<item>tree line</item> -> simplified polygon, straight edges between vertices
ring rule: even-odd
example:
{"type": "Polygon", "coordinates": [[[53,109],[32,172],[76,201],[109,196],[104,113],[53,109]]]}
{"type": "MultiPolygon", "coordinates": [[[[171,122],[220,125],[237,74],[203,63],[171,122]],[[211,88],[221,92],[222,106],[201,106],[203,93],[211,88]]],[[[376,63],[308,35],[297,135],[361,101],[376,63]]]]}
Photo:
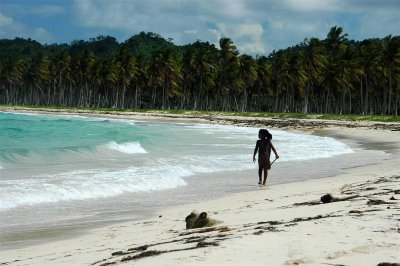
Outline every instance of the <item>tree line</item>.
{"type": "Polygon", "coordinates": [[[178,46],[154,33],[140,33],[121,43],[111,36],[101,36],[85,41],[75,41],[70,44],[43,45],[31,39],[0,40],[0,104],[108,108],[159,109],[288,112],[351,114],[383,114],[398,115],[400,108],[400,37],[390,35],[384,38],[368,39],[361,41],[349,40],[341,27],[331,27],[325,39],[308,38],[298,45],[256,57],[240,53],[230,38],[221,38],[218,47],[207,42],[198,41],[184,46],[178,46]]]}

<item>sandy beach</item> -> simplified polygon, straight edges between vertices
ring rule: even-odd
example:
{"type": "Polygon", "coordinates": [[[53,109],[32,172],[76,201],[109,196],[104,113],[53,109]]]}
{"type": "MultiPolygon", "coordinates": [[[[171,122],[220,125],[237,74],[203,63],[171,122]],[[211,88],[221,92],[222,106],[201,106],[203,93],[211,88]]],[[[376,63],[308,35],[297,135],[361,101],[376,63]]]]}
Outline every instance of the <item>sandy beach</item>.
{"type": "MultiPolygon", "coordinates": [[[[176,115],[137,113],[98,112],[58,110],[59,113],[71,113],[141,119],[190,119],[210,123],[222,123],[307,131],[355,142],[360,141],[384,147],[392,156],[380,163],[347,169],[339,175],[299,182],[261,187],[254,185],[253,191],[229,195],[225,197],[202,202],[170,207],[159,211],[146,220],[121,223],[93,229],[81,235],[19,248],[0,250],[0,265],[189,265],[377,265],[381,263],[400,263],[400,123],[307,120],[188,115],[176,115]],[[207,213],[211,217],[221,222],[217,226],[204,229],[185,229],[185,217],[194,210],[207,213]],[[334,202],[322,204],[320,197],[328,193],[334,197],[334,202]]],[[[54,110],[44,109],[0,108],[0,111],[34,112],[53,113],[54,110]]]]}

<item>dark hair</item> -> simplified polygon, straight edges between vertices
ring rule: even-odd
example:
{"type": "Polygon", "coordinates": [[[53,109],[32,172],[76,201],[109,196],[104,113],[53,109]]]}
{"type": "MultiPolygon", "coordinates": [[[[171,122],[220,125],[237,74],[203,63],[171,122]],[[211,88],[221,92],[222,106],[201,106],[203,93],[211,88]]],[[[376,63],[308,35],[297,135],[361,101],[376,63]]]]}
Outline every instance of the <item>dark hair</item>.
{"type": "Polygon", "coordinates": [[[259,136],[261,139],[265,139],[266,138],[265,129],[260,129],[259,132],[259,136]]]}
{"type": "Polygon", "coordinates": [[[259,132],[259,136],[263,139],[267,138],[268,139],[272,139],[272,135],[267,131],[269,130],[264,129],[260,129],[259,132]]]}

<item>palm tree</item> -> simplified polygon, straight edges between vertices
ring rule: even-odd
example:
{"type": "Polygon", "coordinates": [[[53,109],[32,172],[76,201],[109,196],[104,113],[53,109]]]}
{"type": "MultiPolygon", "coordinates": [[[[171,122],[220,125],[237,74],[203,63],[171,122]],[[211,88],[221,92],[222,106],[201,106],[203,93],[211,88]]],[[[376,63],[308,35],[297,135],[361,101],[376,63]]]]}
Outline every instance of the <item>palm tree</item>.
{"type": "MultiPolygon", "coordinates": [[[[360,79],[363,74],[363,70],[360,59],[359,54],[358,54],[354,45],[347,45],[343,53],[340,57],[340,61],[342,72],[343,85],[341,89],[342,99],[341,103],[342,109],[345,105],[345,100],[346,94],[348,97],[348,105],[347,107],[348,113],[352,113],[353,108],[352,107],[352,98],[353,96],[352,91],[355,89],[354,86],[360,79]]],[[[341,108],[340,113],[344,112],[341,108]]]]}
{"type": "Polygon", "coordinates": [[[274,91],[275,101],[274,105],[273,112],[278,112],[280,108],[279,107],[279,101],[281,94],[287,90],[288,72],[287,73],[288,67],[288,59],[286,55],[282,49],[278,51],[274,51],[271,55],[271,63],[270,67],[271,77],[270,75],[271,81],[271,85],[274,91]]]}
{"type": "Polygon", "coordinates": [[[343,69],[340,65],[340,61],[336,60],[332,57],[328,57],[328,58],[322,73],[322,83],[324,87],[325,95],[325,109],[324,113],[330,113],[332,109],[331,108],[331,102],[332,94],[338,93],[337,92],[338,88],[342,87],[343,76],[341,72],[343,69]]]}
{"type": "MultiPolygon", "coordinates": [[[[174,52],[170,49],[166,49],[156,53],[153,60],[152,74],[154,79],[153,81],[155,86],[161,86],[162,90],[162,103],[161,108],[164,109],[169,108],[169,97],[180,97],[181,95],[179,84],[182,78],[182,75],[179,62],[174,52]]],[[[156,97],[156,95],[153,96],[156,97]]]]}
{"type": "Polygon", "coordinates": [[[266,56],[262,56],[257,58],[256,63],[257,61],[257,78],[255,84],[254,90],[252,94],[252,99],[253,107],[257,110],[261,110],[265,111],[267,107],[264,103],[262,106],[260,106],[260,103],[267,97],[262,97],[264,96],[268,96],[272,94],[272,92],[269,85],[271,73],[270,72],[271,69],[269,60],[266,56]]]}
{"type": "Polygon", "coordinates": [[[307,77],[305,72],[302,66],[302,62],[301,53],[296,51],[292,51],[289,56],[287,71],[289,92],[287,94],[288,99],[286,100],[288,108],[284,111],[291,111],[288,109],[296,110],[295,99],[296,91],[298,95],[303,95],[307,77]],[[294,89],[297,88],[297,91],[294,89]],[[290,100],[291,97],[291,102],[290,100]]]}
{"type": "Polygon", "coordinates": [[[58,101],[55,102],[60,105],[65,105],[65,90],[67,85],[72,83],[71,82],[71,58],[69,54],[65,51],[62,51],[62,52],[56,55],[53,59],[51,63],[51,72],[53,76],[54,82],[56,84],[56,88],[54,89],[58,88],[58,101]]]}
{"type": "Polygon", "coordinates": [[[79,94],[77,95],[78,99],[77,105],[80,107],[88,107],[90,102],[90,98],[92,93],[90,86],[92,81],[93,67],[95,64],[96,59],[92,51],[86,49],[83,53],[76,58],[77,61],[73,64],[74,68],[73,72],[74,72],[76,76],[75,81],[78,86],[79,94]]]}
{"type": "Polygon", "coordinates": [[[137,62],[138,68],[135,80],[135,102],[134,106],[136,109],[141,108],[142,102],[143,92],[143,88],[147,87],[148,85],[148,76],[146,72],[147,68],[147,65],[145,59],[144,61],[144,56],[139,56],[136,58],[137,62]]]}
{"type": "Polygon", "coordinates": [[[376,76],[379,63],[380,50],[378,48],[378,42],[375,40],[364,40],[360,46],[361,63],[363,68],[363,76],[360,83],[360,100],[364,102],[361,103],[361,109],[363,114],[371,114],[370,103],[370,99],[369,97],[372,90],[371,86],[374,82],[374,77],[376,76]]]}
{"type": "Polygon", "coordinates": [[[383,39],[382,56],[382,62],[385,69],[386,75],[389,79],[389,93],[386,92],[386,85],[385,88],[383,106],[384,107],[383,114],[389,114],[392,112],[391,103],[392,105],[393,83],[394,73],[400,70],[400,36],[392,37],[392,34],[383,39]]]}
{"type": "Polygon", "coordinates": [[[116,107],[118,104],[118,79],[119,81],[118,75],[119,71],[120,71],[118,63],[113,59],[108,59],[110,60],[106,60],[103,64],[102,71],[103,82],[105,89],[106,93],[105,94],[107,98],[107,105],[110,107],[116,107]]]}
{"type": "Polygon", "coordinates": [[[254,86],[254,84],[257,78],[257,64],[255,60],[251,56],[247,55],[241,55],[239,58],[239,74],[242,84],[242,88],[243,95],[241,107],[241,111],[243,112],[247,109],[248,95],[248,89],[254,86]]]}
{"type": "Polygon", "coordinates": [[[198,93],[194,87],[195,82],[194,79],[195,67],[192,62],[194,57],[195,48],[191,46],[187,46],[189,47],[185,47],[185,50],[183,54],[182,63],[182,84],[183,96],[180,105],[181,108],[185,109],[192,108],[190,105],[193,97],[194,99],[194,104],[193,109],[196,109],[197,105],[197,99],[196,95],[198,93]]]}
{"type": "Polygon", "coordinates": [[[204,47],[195,50],[194,55],[190,63],[193,73],[192,73],[194,85],[198,93],[198,97],[195,97],[194,109],[196,109],[197,103],[201,97],[205,97],[204,108],[207,109],[211,106],[209,106],[210,90],[215,86],[214,73],[215,75],[214,55],[212,51],[204,47]]]}
{"type": "Polygon", "coordinates": [[[339,51],[341,47],[347,40],[347,34],[343,34],[343,29],[340,27],[335,26],[330,29],[330,30],[325,41],[328,54],[328,56],[336,56],[339,51]]]}
{"type": "Polygon", "coordinates": [[[303,112],[307,114],[309,107],[309,96],[314,87],[314,81],[316,76],[318,76],[322,69],[325,64],[326,60],[325,56],[324,56],[320,40],[316,38],[305,39],[305,45],[303,57],[303,64],[304,70],[306,74],[306,88],[304,98],[303,112]]]}
{"type": "Polygon", "coordinates": [[[218,60],[219,58],[218,68],[219,66],[218,87],[218,95],[222,100],[222,110],[226,110],[230,109],[230,104],[229,100],[230,92],[236,90],[236,88],[240,86],[240,79],[238,78],[239,64],[238,55],[239,53],[234,45],[232,40],[228,38],[221,38],[219,42],[220,48],[219,55],[218,60]]]}
{"type": "MultiPolygon", "coordinates": [[[[130,52],[127,47],[124,46],[120,49],[119,54],[117,59],[117,63],[119,67],[119,73],[118,73],[120,84],[122,84],[121,101],[120,107],[123,108],[125,107],[125,96],[127,87],[131,84],[131,80],[135,79],[138,73],[138,67],[136,59],[130,52]]],[[[136,92],[136,99],[137,97],[137,90],[136,92]]]]}
{"type": "MultiPolygon", "coordinates": [[[[41,53],[36,56],[29,62],[27,70],[25,73],[25,79],[27,84],[31,85],[25,87],[30,89],[29,97],[35,104],[39,104],[50,105],[53,97],[51,88],[50,83],[50,61],[46,55],[41,53]],[[40,91],[40,95],[34,92],[33,87],[40,91]]],[[[25,91],[24,96],[24,103],[28,103],[27,97],[29,92],[25,91]]],[[[55,96],[55,89],[53,85],[53,93],[55,96]]]]}
{"type": "Polygon", "coordinates": [[[18,57],[14,59],[8,59],[3,68],[3,75],[6,84],[6,88],[5,95],[6,104],[14,104],[18,103],[18,91],[23,85],[23,75],[25,71],[26,67],[26,61],[22,57],[18,57]]]}
{"type": "Polygon", "coordinates": [[[340,66],[339,55],[344,48],[345,43],[347,40],[347,34],[343,34],[343,28],[335,26],[330,29],[325,40],[325,45],[327,53],[327,64],[324,72],[325,74],[325,80],[324,84],[326,85],[324,89],[326,90],[325,95],[326,95],[325,104],[325,113],[328,113],[330,108],[332,93],[336,93],[342,84],[339,72],[343,70],[340,66]]]}

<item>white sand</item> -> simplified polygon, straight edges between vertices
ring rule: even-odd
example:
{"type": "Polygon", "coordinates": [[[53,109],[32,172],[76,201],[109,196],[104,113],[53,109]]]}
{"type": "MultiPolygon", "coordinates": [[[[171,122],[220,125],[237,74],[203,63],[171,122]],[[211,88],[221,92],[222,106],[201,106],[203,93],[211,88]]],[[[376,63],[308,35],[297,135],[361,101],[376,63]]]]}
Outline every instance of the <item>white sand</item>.
{"type": "Polygon", "coordinates": [[[110,263],[129,265],[299,265],[376,265],[381,262],[400,263],[400,194],[395,194],[395,190],[400,190],[400,131],[331,127],[324,129],[331,133],[375,143],[384,143],[393,145],[393,157],[379,164],[349,169],[338,176],[295,183],[268,186],[263,188],[254,186],[254,191],[236,194],[210,201],[173,207],[161,211],[150,219],[113,225],[93,230],[80,237],[9,250],[0,250],[0,265],[73,265],[106,265],[110,263]],[[185,230],[185,218],[192,210],[205,211],[213,218],[223,221],[217,228],[229,227],[225,232],[215,231],[180,235],[194,230],[185,230]],[[326,193],[330,193],[339,198],[356,194],[360,196],[350,200],[320,204],[319,198],[326,193]],[[125,262],[120,261],[128,258],[132,259],[125,262]],[[391,197],[399,199],[391,201],[391,197]]]}

